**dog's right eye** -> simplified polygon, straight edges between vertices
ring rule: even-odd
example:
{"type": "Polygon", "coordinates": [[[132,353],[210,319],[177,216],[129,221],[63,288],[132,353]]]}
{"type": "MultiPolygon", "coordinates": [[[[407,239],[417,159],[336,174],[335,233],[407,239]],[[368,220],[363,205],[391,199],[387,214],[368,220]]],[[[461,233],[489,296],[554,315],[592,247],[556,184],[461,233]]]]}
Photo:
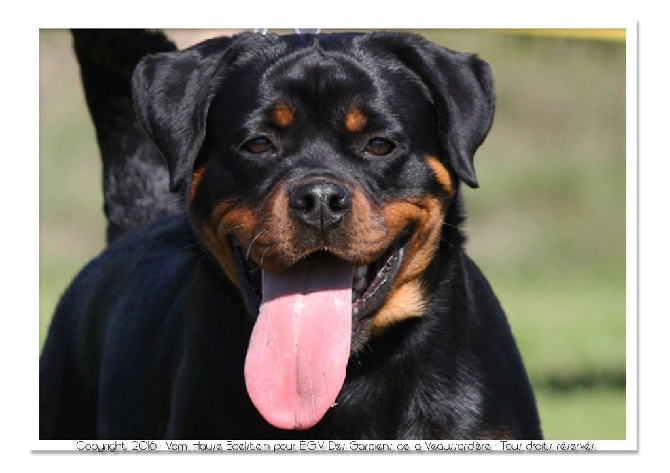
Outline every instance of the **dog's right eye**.
{"type": "Polygon", "coordinates": [[[245,142],[241,147],[241,149],[248,152],[252,154],[261,154],[271,152],[275,152],[276,148],[271,140],[264,136],[260,136],[251,139],[245,142]]]}
{"type": "Polygon", "coordinates": [[[369,154],[376,156],[385,156],[390,154],[395,148],[394,143],[389,140],[380,137],[376,137],[369,141],[367,145],[365,146],[364,151],[369,154]]]}

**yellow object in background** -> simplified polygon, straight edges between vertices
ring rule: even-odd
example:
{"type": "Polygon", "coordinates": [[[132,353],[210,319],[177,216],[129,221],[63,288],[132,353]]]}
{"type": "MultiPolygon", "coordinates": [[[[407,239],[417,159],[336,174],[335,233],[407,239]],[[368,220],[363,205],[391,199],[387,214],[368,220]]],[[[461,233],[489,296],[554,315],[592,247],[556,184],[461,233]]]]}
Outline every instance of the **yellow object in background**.
{"type": "Polygon", "coordinates": [[[624,28],[618,29],[591,29],[587,28],[553,29],[522,29],[504,30],[507,32],[515,34],[552,37],[557,38],[561,37],[571,39],[595,40],[608,41],[620,41],[622,42],[626,40],[626,31],[624,28]]]}

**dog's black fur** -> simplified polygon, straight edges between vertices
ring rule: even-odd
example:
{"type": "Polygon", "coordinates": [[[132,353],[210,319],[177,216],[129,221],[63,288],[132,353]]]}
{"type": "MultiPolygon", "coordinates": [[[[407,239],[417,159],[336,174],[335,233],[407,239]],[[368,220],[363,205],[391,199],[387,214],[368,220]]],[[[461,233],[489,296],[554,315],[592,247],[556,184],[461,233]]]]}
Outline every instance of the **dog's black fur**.
{"type": "Polygon", "coordinates": [[[159,32],[75,31],[75,43],[87,98],[106,166],[105,198],[111,245],[79,274],[59,302],[40,361],[40,439],[109,438],[300,438],[365,439],[422,438],[461,439],[542,438],[533,392],[503,311],[485,278],[464,252],[460,182],[477,187],[472,157],[491,127],[495,97],[488,65],[475,56],[446,50],[417,36],[398,33],[267,36],[251,34],[213,39],[180,52],[159,32]],[[261,268],[282,273],[302,261],[317,260],[316,254],[390,272],[352,316],[351,350],[344,383],[334,405],[307,431],[274,428],[258,412],[245,389],[244,362],[262,294],[258,278],[261,268]],[[130,108],[132,68],[132,87],[138,121],[130,108]],[[168,166],[157,160],[158,148],[168,166]]]}
{"type": "Polygon", "coordinates": [[[131,77],[133,69],[141,58],[150,53],[175,51],[177,46],[162,33],[137,30],[118,30],[113,33],[97,30],[73,30],[74,47],[80,67],[86,101],[95,127],[103,164],[104,209],[107,220],[107,242],[111,243],[132,229],[139,227],[161,217],[177,213],[185,209],[180,194],[169,192],[169,178],[163,156],[146,135],[136,118],[131,97],[131,77]]]}

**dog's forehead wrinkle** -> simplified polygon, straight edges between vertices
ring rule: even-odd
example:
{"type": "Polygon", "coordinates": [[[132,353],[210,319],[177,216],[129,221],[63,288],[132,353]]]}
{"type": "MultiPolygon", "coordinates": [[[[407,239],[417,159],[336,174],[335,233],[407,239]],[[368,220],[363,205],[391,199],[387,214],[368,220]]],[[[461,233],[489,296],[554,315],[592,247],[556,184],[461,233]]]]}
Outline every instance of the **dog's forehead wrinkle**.
{"type": "MultiPolygon", "coordinates": [[[[236,67],[230,76],[234,91],[242,87],[243,95],[250,98],[254,95],[270,115],[274,107],[279,103],[301,107],[307,112],[307,120],[315,124],[322,122],[329,126],[335,123],[344,122],[348,113],[356,106],[370,115],[376,110],[385,110],[384,116],[399,123],[408,106],[415,108],[414,102],[426,102],[423,97],[430,97],[417,82],[412,72],[372,57],[370,52],[351,45],[347,42],[338,42],[323,48],[320,39],[307,42],[298,42],[297,47],[293,39],[288,44],[262,41],[269,51],[263,50],[260,60],[257,56],[250,69],[236,67]]],[[[261,49],[255,41],[252,50],[261,49]]],[[[237,93],[230,97],[236,103],[237,93]]],[[[257,108],[253,113],[259,117],[257,108]]]]}
{"type": "Polygon", "coordinates": [[[288,52],[284,57],[269,66],[261,78],[261,90],[267,93],[278,92],[305,98],[310,95],[309,100],[317,100],[330,97],[334,93],[345,91],[349,94],[354,90],[372,92],[374,79],[368,71],[358,63],[354,57],[339,51],[325,51],[317,47],[310,47],[288,52]]]}

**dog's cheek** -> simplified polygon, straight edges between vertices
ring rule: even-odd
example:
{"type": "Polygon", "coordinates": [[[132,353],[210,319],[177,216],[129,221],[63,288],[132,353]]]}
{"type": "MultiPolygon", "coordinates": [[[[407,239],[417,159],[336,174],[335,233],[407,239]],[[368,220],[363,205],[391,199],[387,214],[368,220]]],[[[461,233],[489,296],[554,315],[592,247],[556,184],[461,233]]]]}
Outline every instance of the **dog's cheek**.
{"type": "Polygon", "coordinates": [[[281,186],[277,186],[271,192],[260,212],[263,220],[263,234],[258,238],[259,242],[255,251],[259,253],[258,257],[262,258],[264,268],[279,271],[291,265],[294,261],[294,249],[301,241],[299,234],[292,224],[288,214],[288,196],[281,186]]]}
{"type": "Polygon", "coordinates": [[[387,249],[398,235],[395,228],[387,228],[382,210],[374,205],[366,193],[359,188],[355,188],[352,193],[352,211],[349,223],[344,230],[341,247],[345,248],[349,260],[360,266],[367,265],[378,259],[387,249]]]}
{"type": "Polygon", "coordinates": [[[445,212],[445,200],[431,196],[427,196],[415,203],[403,202],[394,203],[386,206],[384,213],[387,227],[394,233],[410,225],[414,226],[413,234],[406,246],[404,260],[401,266],[392,289],[386,301],[374,318],[372,328],[373,335],[381,332],[386,328],[405,319],[422,316],[425,311],[427,304],[426,294],[423,290],[420,277],[428,267],[438,249],[445,212]]]}
{"type": "Polygon", "coordinates": [[[217,231],[218,222],[222,216],[217,214],[216,207],[212,208],[206,195],[206,185],[202,185],[206,175],[207,166],[201,165],[193,171],[186,196],[187,196],[189,215],[195,232],[209,252],[216,260],[226,275],[239,288],[239,284],[233,251],[227,238],[220,238],[217,231]]]}
{"type": "Polygon", "coordinates": [[[233,250],[228,242],[219,238],[216,232],[208,224],[202,223],[197,229],[204,244],[212,255],[216,260],[230,281],[234,283],[238,288],[240,287],[238,277],[233,250]]]}
{"type": "Polygon", "coordinates": [[[383,212],[386,226],[392,234],[398,235],[401,230],[411,225],[413,234],[405,246],[405,256],[396,280],[396,284],[401,284],[417,278],[422,274],[431,262],[438,247],[445,213],[445,200],[430,195],[413,202],[398,202],[387,205],[383,212]]]}

